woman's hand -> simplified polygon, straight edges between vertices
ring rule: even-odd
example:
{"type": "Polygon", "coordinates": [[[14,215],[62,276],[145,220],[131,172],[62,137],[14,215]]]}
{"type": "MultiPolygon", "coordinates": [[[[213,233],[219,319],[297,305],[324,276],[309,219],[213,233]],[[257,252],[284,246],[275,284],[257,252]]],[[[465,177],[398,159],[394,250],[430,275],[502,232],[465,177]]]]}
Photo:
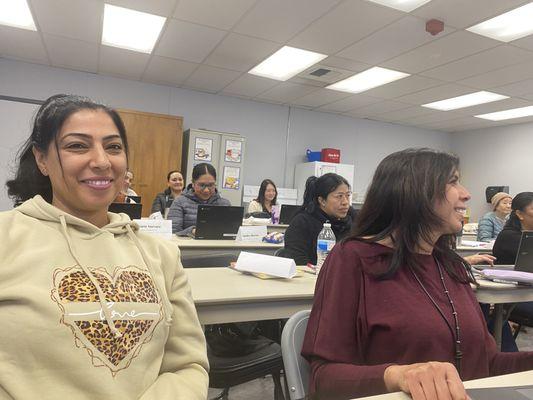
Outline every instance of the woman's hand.
{"type": "Polygon", "coordinates": [[[483,264],[487,264],[493,266],[496,259],[497,258],[489,254],[478,254],[480,253],[472,255],[463,257],[470,265],[483,264]]]}
{"type": "Polygon", "coordinates": [[[433,362],[412,364],[408,365],[394,365],[387,368],[384,374],[384,380],[388,391],[402,391],[410,394],[413,400],[464,400],[469,399],[455,367],[451,363],[433,362]]]}

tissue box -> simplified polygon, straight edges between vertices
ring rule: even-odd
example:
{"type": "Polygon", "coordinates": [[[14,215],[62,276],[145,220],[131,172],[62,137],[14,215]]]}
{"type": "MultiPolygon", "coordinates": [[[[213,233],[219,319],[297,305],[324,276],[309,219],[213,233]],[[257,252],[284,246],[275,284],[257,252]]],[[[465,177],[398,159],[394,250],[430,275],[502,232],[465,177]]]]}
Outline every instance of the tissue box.
{"type": "Polygon", "coordinates": [[[339,149],[327,148],[323,148],[321,152],[321,161],[326,162],[336,163],[340,163],[340,151],[339,149]]]}

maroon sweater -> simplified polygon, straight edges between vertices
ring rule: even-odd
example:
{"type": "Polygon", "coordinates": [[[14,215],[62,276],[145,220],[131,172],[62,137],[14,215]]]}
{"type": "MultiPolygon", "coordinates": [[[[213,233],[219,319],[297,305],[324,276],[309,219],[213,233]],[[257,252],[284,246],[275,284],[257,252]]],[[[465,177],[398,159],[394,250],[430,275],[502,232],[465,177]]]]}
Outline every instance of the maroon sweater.
{"type": "MultiPolygon", "coordinates": [[[[383,378],[385,369],[392,364],[409,364],[429,361],[454,362],[454,348],[452,334],[443,319],[408,269],[402,267],[390,280],[377,280],[371,273],[387,270],[393,250],[379,244],[350,241],[335,247],[322,268],[316,285],[314,301],[301,354],[311,362],[310,394],[319,399],[346,399],[385,393],[386,389],[383,378]]],[[[505,353],[498,352],[494,339],[487,330],[485,322],[471,287],[452,279],[443,268],[445,281],[458,314],[462,345],[461,379],[467,380],[533,369],[533,352],[505,353]]],[[[452,327],[455,328],[450,304],[444,293],[436,264],[432,255],[417,255],[422,265],[421,270],[417,274],[424,285],[444,313],[452,327]]]]}

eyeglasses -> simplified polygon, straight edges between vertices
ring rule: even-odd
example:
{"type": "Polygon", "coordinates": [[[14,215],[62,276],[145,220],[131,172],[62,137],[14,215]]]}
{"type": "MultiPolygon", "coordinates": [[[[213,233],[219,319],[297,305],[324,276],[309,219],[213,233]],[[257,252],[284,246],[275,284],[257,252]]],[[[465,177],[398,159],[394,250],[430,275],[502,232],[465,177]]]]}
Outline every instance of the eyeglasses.
{"type": "Polygon", "coordinates": [[[212,190],[215,188],[216,184],[215,182],[211,183],[195,183],[196,187],[201,190],[206,190],[204,189],[212,190]]]}
{"type": "Polygon", "coordinates": [[[338,201],[342,201],[343,198],[345,198],[349,201],[352,195],[352,194],[351,190],[350,192],[340,193],[341,192],[333,194],[332,193],[331,197],[338,201]]]}

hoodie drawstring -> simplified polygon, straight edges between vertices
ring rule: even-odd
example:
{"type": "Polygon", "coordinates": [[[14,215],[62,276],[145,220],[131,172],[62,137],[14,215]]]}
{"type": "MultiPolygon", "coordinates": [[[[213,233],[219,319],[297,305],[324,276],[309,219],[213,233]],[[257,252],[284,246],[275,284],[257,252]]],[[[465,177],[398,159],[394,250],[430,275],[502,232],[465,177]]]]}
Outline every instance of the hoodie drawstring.
{"type": "Polygon", "coordinates": [[[162,300],[166,323],[170,325],[172,321],[172,306],[167,296],[162,295],[166,292],[165,288],[162,288],[155,277],[154,269],[147,256],[138,238],[133,231],[130,225],[126,224],[126,229],[130,238],[135,244],[139,251],[150,274],[158,292],[161,299],[162,300]]]}
{"type": "Polygon", "coordinates": [[[97,280],[87,267],[82,264],[76,254],[69,236],[68,233],[66,221],[64,215],[59,216],[62,228],[62,232],[66,239],[70,253],[83,272],[87,275],[91,282],[95,287],[97,291],[98,296],[100,305],[106,321],[112,333],[115,337],[120,338],[122,334],[115,326],[110,312],[105,301],[105,295],[102,290],[97,280]]]}

